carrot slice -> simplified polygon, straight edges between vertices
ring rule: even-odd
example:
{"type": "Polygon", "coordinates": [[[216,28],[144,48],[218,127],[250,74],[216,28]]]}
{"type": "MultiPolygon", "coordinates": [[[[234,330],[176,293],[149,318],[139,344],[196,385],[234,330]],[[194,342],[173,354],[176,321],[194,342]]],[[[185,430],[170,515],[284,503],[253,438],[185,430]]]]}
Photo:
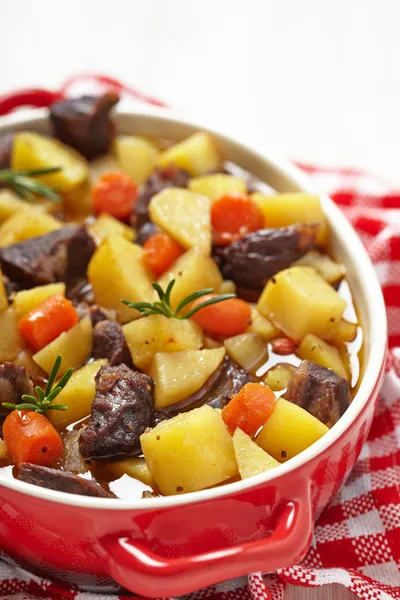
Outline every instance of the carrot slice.
{"type": "Polygon", "coordinates": [[[19,321],[19,329],[20,333],[26,342],[37,352],[54,340],[62,333],[73,327],[79,320],[78,314],[72,303],[61,295],[54,295],[44,300],[34,309],[19,321]]]}
{"type": "MultiPolygon", "coordinates": [[[[251,309],[249,304],[242,300],[236,298],[233,298],[202,308],[192,316],[193,320],[204,329],[212,333],[227,336],[237,335],[246,331],[251,321],[251,309]]],[[[194,301],[191,305],[191,309],[200,304],[208,300],[217,296],[217,294],[208,294],[194,301]]]]}
{"type": "Polygon", "coordinates": [[[63,444],[60,436],[48,419],[42,414],[32,411],[20,411],[14,410],[6,418],[3,425],[3,438],[7,448],[7,453],[16,466],[22,462],[27,462],[44,466],[52,466],[61,458],[63,451],[63,444]]]}
{"type": "Polygon", "coordinates": [[[275,406],[276,398],[272,390],[267,386],[256,383],[248,383],[238,392],[222,410],[222,417],[229,430],[232,432],[238,427],[249,435],[254,435],[260,427],[262,427],[271,415],[275,406]]]}
{"type": "Polygon", "coordinates": [[[262,212],[258,205],[250,198],[246,195],[240,194],[232,194],[223,196],[215,201],[212,206],[211,213],[211,219],[214,232],[214,242],[221,245],[229,244],[239,239],[248,233],[263,228],[264,224],[264,217],[262,212]]]}
{"type": "Polygon", "coordinates": [[[144,246],[143,262],[156,276],[160,276],[170,268],[170,267],[184,251],[183,249],[172,237],[165,233],[156,233],[149,237],[144,246]]]}
{"type": "Polygon", "coordinates": [[[107,172],[101,176],[92,188],[92,200],[95,213],[107,213],[118,219],[124,220],[128,218],[132,212],[135,201],[137,197],[137,186],[133,179],[123,172],[107,172]]]}

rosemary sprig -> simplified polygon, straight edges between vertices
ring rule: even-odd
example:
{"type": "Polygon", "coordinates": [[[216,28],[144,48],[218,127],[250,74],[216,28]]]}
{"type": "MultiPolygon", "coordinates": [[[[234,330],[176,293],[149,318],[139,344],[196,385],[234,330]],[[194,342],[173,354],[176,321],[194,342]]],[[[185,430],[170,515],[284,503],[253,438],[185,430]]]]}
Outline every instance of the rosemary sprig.
{"type": "Polygon", "coordinates": [[[13,410],[29,410],[44,414],[49,410],[67,410],[68,406],[61,404],[50,404],[58,395],[67,384],[73,372],[73,368],[68,369],[54,387],[54,383],[60,368],[62,359],[61,355],[58,355],[51,370],[47,384],[44,390],[39,386],[35,387],[36,396],[28,394],[24,394],[21,398],[24,402],[16,404],[6,402],[2,403],[3,407],[13,410]]]}
{"type": "Polygon", "coordinates": [[[54,188],[40,181],[35,181],[34,177],[60,172],[62,167],[57,166],[47,168],[27,170],[16,171],[9,169],[0,170],[0,182],[14,191],[25,200],[31,202],[35,201],[37,195],[44,197],[54,202],[60,202],[61,198],[54,188]]]}
{"type": "Polygon", "coordinates": [[[201,297],[209,294],[213,292],[213,288],[209,288],[198,291],[188,296],[179,303],[175,310],[171,309],[170,298],[175,281],[171,279],[165,291],[161,287],[158,283],[153,282],[152,285],[159,297],[160,301],[152,303],[144,302],[134,302],[124,299],[120,300],[129,307],[138,310],[143,316],[147,316],[155,314],[160,314],[170,318],[174,318],[182,320],[190,318],[198,311],[207,306],[221,302],[236,297],[236,294],[221,294],[207,300],[199,304],[184,314],[180,314],[183,308],[184,308],[195,300],[201,297]]]}

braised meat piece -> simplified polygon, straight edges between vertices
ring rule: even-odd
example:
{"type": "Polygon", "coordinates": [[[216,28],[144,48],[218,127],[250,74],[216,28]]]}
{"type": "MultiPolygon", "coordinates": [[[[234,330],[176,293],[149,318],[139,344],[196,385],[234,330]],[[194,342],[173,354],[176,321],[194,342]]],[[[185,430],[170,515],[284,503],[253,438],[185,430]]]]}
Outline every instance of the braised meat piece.
{"type": "Polygon", "coordinates": [[[144,186],[140,189],[137,200],[135,204],[135,209],[131,217],[131,223],[137,230],[142,227],[145,223],[149,221],[148,208],[152,197],[159,192],[166,188],[173,187],[186,188],[190,177],[186,171],[179,169],[173,165],[163,168],[156,168],[144,186]]]}
{"type": "Polygon", "coordinates": [[[314,247],[317,230],[317,225],[311,224],[297,224],[289,227],[274,229],[266,229],[247,234],[239,240],[226,247],[215,247],[212,253],[225,279],[233,280],[236,284],[245,288],[262,290],[269,278],[279,271],[289,267],[292,263],[300,258],[307,252],[314,247]]]}
{"type": "Polygon", "coordinates": [[[81,434],[79,442],[80,452],[84,458],[114,460],[135,455],[140,449],[140,435],[153,423],[153,380],[146,375],[134,371],[122,364],[118,366],[105,365],[101,368],[96,376],[96,394],[92,404],[91,416],[88,425],[81,434]]]}
{"type": "Polygon", "coordinates": [[[137,237],[135,242],[140,245],[143,246],[148,239],[153,235],[159,231],[159,228],[153,223],[149,221],[149,222],[144,223],[140,228],[137,233],[137,237]]]}
{"type": "Polygon", "coordinates": [[[68,284],[85,277],[88,264],[95,249],[95,243],[84,226],[68,225],[61,229],[14,244],[2,249],[0,257],[3,271],[10,279],[22,284],[27,287],[59,281],[64,281],[68,284]]]}
{"type": "Polygon", "coordinates": [[[97,359],[102,358],[108,358],[110,365],[116,366],[123,363],[128,366],[133,367],[131,355],[125,339],[121,325],[115,321],[103,320],[94,325],[93,336],[93,357],[97,359]]]}
{"type": "Polygon", "coordinates": [[[0,169],[5,169],[10,168],[11,154],[14,138],[14,134],[10,132],[11,133],[5,133],[0,136],[0,169]]]}
{"type": "Polygon", "coordinates": [[[238,393],[243,386],[253,380],[247,371],[237,366],[230,358],[226,356],[219,367],[207,381],[198,392],[178,403],[157,411],[155,414],[155,422],[159,422],[173,417],[180,412],[185,412],[201,406],[207,404],[214,408],[223,408],[229,401],[231,397],[238,393]]]}
{"type": "Polygon", "coordinates": [[[6,402],[16,404],[21,403],[21,396],[24,394],[34,395],[34,388],[33,383],[25,367],[16,365],[10,362],[5,362],[0,365],[0,414],[8,414],[8,410],[2,408],[1,403],[6,402]]]}
{"type": "Polygon", "coordinates": [[[109,114],[111,109],[119,100],[119,95],[113,91],[100,96],[84,96],[55,102],[50,109],[50,118],[53,130],[54,136],[69,146],[73,147],[89,160],[104,154],[108,151],[114,136],[114,127],[109,114]]]}
{"type": "Polygon", "coordinates": [[[88,311],[91,318],[92,325],[94,327],[99,323],[106,320],[111,321],[115,321],[116,317],[116,312],[111,309],[106,309],[102,307],[95,304],[95,305],[90,306],[89,311],[88,311]]]}
{"type": "Polygon", "coordinates": [[[20,463],[18,470],[17,479],[38,486],[58,491],[87,496],[98,497],[116,497],[102,488],[100,484],[96,482],[65,471],[60,470],[29,463],[20,463]]]}
{"type": "Polygon", "coordinates": [[[300,406],[329,427],[333,426],[348,407],[351,401],[350,387],[348,381],[340,377],[333,371],[309,361],[303,361],[299,367],[295,370],[285,394],[286,399],[300,406]]]}

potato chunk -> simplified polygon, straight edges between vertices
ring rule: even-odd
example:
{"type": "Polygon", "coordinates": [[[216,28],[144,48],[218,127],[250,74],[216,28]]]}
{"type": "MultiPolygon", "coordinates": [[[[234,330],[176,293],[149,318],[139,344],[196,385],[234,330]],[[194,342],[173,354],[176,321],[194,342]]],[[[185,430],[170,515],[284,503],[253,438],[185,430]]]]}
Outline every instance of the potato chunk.
{"type": "Polygon", "coordinates": [[[151,315],[127,324],[123,326],[124,335],[131,353],[134,364],[142,370],[146,368],[155,354],[159,352],[172,352],[181,351],[187,349],[200,349],[202,342],[202,333],[201,329],[197,324],[190,320],[180,320],[172,318],[168,318],[162,315],[151,315]]]}
{"type": "Polygon", "coordinates": [[[123,323],[130,321],[140,316],[139,312],[121,303],[122,298],[135,302],[152,302],[156,300],[156,293],[152,287],[150,277],[142,262],[143,251],[141,247],[128,241],[122,237],[113,235],[107,238],[96,250],[88,266],[88,279],[92,286],[96,303],[105,308],[113,309],[117,312],[118,320],[123,323]]]}
{"type": "Polygon", "coordinates": [[[6,310],[8,307],[8,297],[6,289],[3,281],[1,269],[0,272],[0,311],[6,310]]]}
{"type": "Polygon", "coordinates": [[[86,317],[70,329],[63,333],[40,351],[33,355],[34,360],[46,373],[50,373],[56,359],[59,354],[62,356],[62,360],[59,373],[61,375],[65,373],[70,367],[77,368],[87,361],[91,354],[92,346],[92,327],[90,317],[86,317]]]}
{"type": "Polygon", "coordinates": [[[244,180],[231,175],[220,173],[207,175],[191,179],[188,186],[191,191],[207,196],[212,202],[225,195],[233,193],[245,194],[247,190],[244,180]]]}
{"type": "Polygon", "coordinates": [[[186,171],[192,176],[197,176],[205,174],[211,171],[217,171],[221,165],[221,157],[214,141],[211,136],[203,132],[199,132],[172,146],[162,153],[157,162],[159,166],[164,167],[173,164],[186,171]]]}
{"type": "Polygon", "coordinates": [[[294,368],[292,365],[282,363],[275,366],[268,371],[264,381],[273,391],[279,391],[283,390],[287,388],[292,377],[293,376],[294,368]]]}
{"type": "Polygon", "coordinates": [[[200,408],[184,413],[179,414],[173,418],[162,422],[150,431],[142,434],[140,440],[146,463],[161,493],[165,495],[195,491],[210,487],[227,480],[236,475],[238,471],[232,440],[219,414],[210,407],[205,405],[200,408]]]}
{"type": "Polygon", "coordinates": [[[222,276],[214,261],[210,257],[206,256],[196,247],[181,256],[163,276],[159,279],[159,283],[164,290],[172,279],[176,280],[171,295],[171,306],[174,308],[186,297],[191,294],[202,289],[209,288],[213,288],[215,292],[219,292],[222,281],[222,276]]]}
{"type": "Polygon", "coordinates": [[[86,161],[81,155],[71,148],[54,139],[43,136],[37,133],[29,132],[20,132],[15,135],[11,158],[11,168],[15,170],[36,169],[60,166],[62,170],[56,173],[40,176],[37,179],[63,192],[68,191],[81,185],[88,177],[88,166],[86,161]]]}
{"type": "Polygon", "coordinates": [[[338,349],[334,346],[330,345],[314,335],[308,334],[302,341],[298,349],[298,355],[304,360],[308,360],[327,368],[331,369],[341,377],[347,379],[348,375],[343,363],[338,349]]]}
{"type": "Polygon", "coordinates": [[[257,307],[261,314],[268,318],[289,337],[296,340],[302,340],[309,332],[323,338],[329,338],[336,329],[346,307],[346,303],[332,287],[311,267],[301,267],[297,266],[283,270],[273,277],[266,285],[258,302],[257,307]]]}
{"type": "Polygon", "coordinates": [[[344,277],[346,270],[344,266],[334,261],[326,254],[314,250],[310,251],[294,263],[294,265],[313,267],[327,282],[331,284],[335,283],[344,277]]]}
{"type": "Polygon", "coordinates": [[[229,356],[236,364],[253,374],[268,360],[268,353],[267,344],[262,337],[255,333],[245,333],[225,339],[224,345],[229,356]]]}
{"type": "Polygon", "coordinates": [[[113,147],[113,150],[121,169],[127,173],[134,180],[136,184],[141,185],[148,179],[154,169],[155,165],[160,153],[155,144],[145,138],[131,135],[120,135],[116,137],[113,147]]]}
{"type": "Polygon", "coordinates": [[[358,326],[356,323],[352,323],[345,320],[346,319],[341,319],[341,320],[337,329],[333,334],[331,340],[336,344],[342,345],[346,342],[353,342],[357,334],[358,326]]]}
{"type": "Polygon", "coordinates": [[[193,193],[193,192],[179,188],[167,188],[152,197],[149,207],[149,213],[152,221],[168,233],[183,247],[187,249],[197,247],[203,251],[208,256],[211,252],[211,233],[210,200],[205,196],[193,193]]]}
{"type": "Polygon", "coordinates": [[[267,319],[258,311],[255,305],[251,305],[251,321],[247,331],[250,333],[255,333],[262,337],[265,341],[269,341],[273,339],[279,335],[279,330],[267,319]]]}
{"type": "Polygon", "coordinates": [[[295,456],[307,448],[329,431],[328,427],[302,408],[293,403],[288,401],[280,397],[277,401],[273,412],[257,436],[255,441],[264,450],[274,458],[280,462],[284,462],[295,456]]]}
{"type": "Polygon", "coordinates": [[[12,307],[0,312],[0,363],[14,360],[18,354],[22,349],[24,345],[23,341],[19,333],[17,315],[12,307]]]}
{"type": "Polygon", "coordinates": [[[240,476],[243,479],[259,474],[279,465],[280,463],[277,461],[259,446],[245,433],[238,427],[233,434],[233,444],[235,453],[235,457],[237,462],[240,476]]]}
{"type": "Polygon", "coordinates": [[[88,229],[99,245],[104,239],[110,236],[115,235],[122,237],[130,241],[134,241],[136,234],[134,230],[120,221],[105,213],[102,213],[88,229]]]}
{"type": "Polygon", "coordinates": [[[317,243],[322,245],[326,243],[328,238],[328,227],[319,196],[306,193],[297,193],[281,194],[273,196],[269,196],[256,192],[251,195],[252,199],[257,202],[264,214],[265,220],[265,227],[270,228],[277,228],[299,223],[317,223],[320,225],[317,236],[317,243]]]}
{"type": "Polygon", "coordinates": [[[140,457],[134,457],[118,461],[107,463],[106,469],[109,474],[116,478],[119,478],[125,475],[132,477],[151,487],[155,486],[154,480],[144,459],[140,457]]]}
{"type": "Polygon", "coordinates": [[[100,368],[108,362],[104,359],[100,359],[95,361],[80,368],[74,372],[66,386],[56,398],[53,403],[66,405],[69,408],[65,411],[51,410],[48,413],[48,418],[56,428],[61,430],[70,424],[80,420],[89,415],[90,415],[92,402],[95,396],[95,377],[100,368]]]}
{"type": "Polygon", "coordinates": [[[225,355],[225,348],[216,348],[218,349],[188,350],[171,353],[157,353],[152,362],[149,372],[155,382],[155,408],[162,408],[178,402],[193,394],[199,390],[220,365],[225,355]]]}
{"type": "Polygon", "coordinates": [[[57,283],[53,284],[49,284],[35,287],[31,289],[17,292],[14,297],[13,306],[19,320],[40,304],[44,300],[54,295],[60,295],[65,296],[66,291],[66,287],[65,283],[57,283]]]}
{"type": "Polygon", "coordinates": [[[22,210],[17,212],[0,225],[0,246],[7,246],[34,237],[54,231],[61,228],[63,224],[61,221],[46,213],[38,207],[26,207],[22,210]]]}
{"type": "Polygon", "coordinates": [[[2,223],[18,211],[26,209],[27,207],[26,201],[22,200],[17,194],[10,190],[6,189],[0,189],[0,223],[2,223]]]}

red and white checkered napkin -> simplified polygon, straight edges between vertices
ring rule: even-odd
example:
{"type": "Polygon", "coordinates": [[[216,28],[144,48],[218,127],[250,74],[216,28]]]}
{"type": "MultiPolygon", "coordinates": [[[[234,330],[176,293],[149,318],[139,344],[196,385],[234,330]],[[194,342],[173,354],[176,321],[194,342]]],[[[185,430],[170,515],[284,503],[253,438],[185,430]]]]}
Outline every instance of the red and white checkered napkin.
{"type": "MultiPolygon", "coordinates": [[[[378,181],[365,174],[350,170],[324,170],[300,164],[314,180],[320,190],[329,193],[345,212],[361,236],[376,267],[384,292],[388,314],[390,351],[386,376],[381,395],[381,400],[369,438],[349,479],[332,503],[321,515],[316,526],[313,544],[303,563],[264,577],[259,573],[202,590],[186,597],[187,600],[283,600],[286,583],[302,586],[316,587],[334,583],[342,584],[363,600],[381,600],[400,599],[400,321],[400,194],[391,193],[378,181]]],[[[0,562],[0,598],[11,600],[55,599],[98,600],[116,600],[115,596],[99,595],[63,589],[57,585],[0,562]]],[[[120,596],[121,600],[128,600],[134,596],[120,596]]]]}

